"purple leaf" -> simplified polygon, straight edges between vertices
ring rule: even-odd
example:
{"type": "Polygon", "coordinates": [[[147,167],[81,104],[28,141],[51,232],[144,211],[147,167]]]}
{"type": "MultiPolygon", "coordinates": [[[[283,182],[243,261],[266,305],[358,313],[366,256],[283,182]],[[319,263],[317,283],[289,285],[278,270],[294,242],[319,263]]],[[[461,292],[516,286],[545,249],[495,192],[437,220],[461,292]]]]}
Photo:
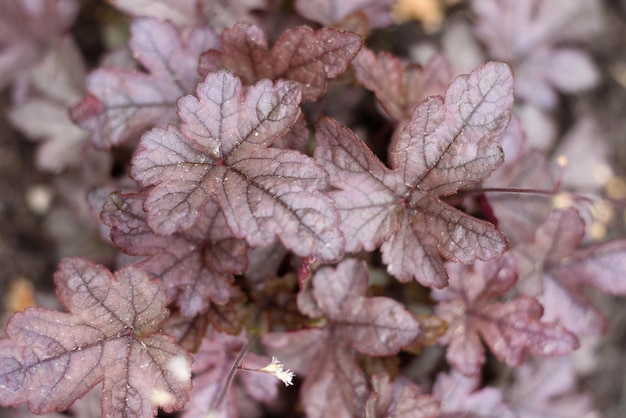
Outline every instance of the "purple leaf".
{"type": "Polygon", "coordinates": [[[584,236],[584,222],[574,208],[561,211],[553,211],[536,231],[534,242],[514,246],[514,253],[520,263],[520,290],[527,294],[540,295],[546,308],[545,316],[551,320],[559,320],[569,329],[579,335],[597,334],[603,331],[606,325],[605,320],[600,312],[584,294],[583,287],[588,286],[598,288],[605,292],[621,295],[626,294],[626,282],[623,278],[623,272],[626,267],[626,240],[620,239],[605,242],[578,249],[580,243],[584,236]]]}
{"type": "Polygon", "coordinates": [[[245,239],[252,247],[270,244],[277,236],[286,247],[302,257],[312,255],[322,260],[334,260],[343,253],[343,239],[337,227],[337,214],[331,199],[321,192],[327,187],[327,174],[311,158],[296,151],[267,148],[295,122],[299,114],[298,106],[300,94],[296,84],[285,81],[272,82],[264,80],[251,87],[243,97],[240,80],[224,71],[209,75],[197,88],[197,98],[189,95],[178,102],[180,116],[183,121],[180,130],[170,126],[168,130],[154,129],[143,136],[138,150],[134,157],[131,175],[145,186],[153,186],[144,205],[148,213],[147,223],[156,233],[169,234],[190,227],[201,215],[201,211],[215,196],[234,235],[245,239]]]}
{"type": "Polygon", "coordinates": [[[302,101],[314,101],[326,92],[326,79],[335,77],[344,72],[361,47],[362,41],[359,35],[330,28],[325,28],[315,31],[306,26],[301,26],[285,31],[269,51],[264,32],[252,24],[240,23],[224,31],[221,38],[221,50],[210,50],[201,56],[199,67],[200,73],[204,75],[225,68],[241,78],[244,84],[250,85],[266,77],[273,80],[285,79],[297,82],[302,92],[302,101]]]}
{"type": "Polygon", "coordinates": [[[210,336],[204,339],[200,348],[194,356],[194,387],[190,395],[190,401],[182,416],[186,418],[192,418],[208,416],[225,417],[239,417],[239,396],[236,390],[239,385],[254,399],[261,402],[269,402],[277,396],[279,380],[272,375],[260,372],[237,370],[235,380],[232,384],[228,380],[233,367],[241,366],[251,369],[257,369],[269,364],[271,360],[267,357],[257,355],[253,353],[245,353],[240,360],[241,364],[236,364],[237,357],[247,344],[247,337],[243,335],[233,336],[212,332],[210,336]],[[225,399],[220,399],[221,394],[225,399]]]}
{"type": "Polygon", "coordinates": [[[334,25],[355,12],[360,12],[367,16],[370,28],[378,28],[388,26],[392,23],[390,11],[393,1],[387,0],[296,0],[295,6],[298,13],[311,20],[326,26],[334,25]]]}
{"type": "Polygon", "coordinates": [[[441,95],[452,80],[452,76],[450,67],[444,56],[436,55],[423,67],[416,64],[406,64],[391,54],[385,51],[374,54],[371,50],[363,48],[352,63],[358,80],[369,90],[375,93],[378,100],[391,118],[398,122],[409,119],[415,106],[431,95],[441,95]]]}
{"type": "Polygon", "coordinates": [[[382,297],[366,297],[368,281],[368,272],[364,263],[356,260],[346,259],[334,269],[327,267],[320,269],[313,278],[313,293],[320,309],[333,324],[333,328],[341,335],[344,340],[349,342],[355,350],[373,356],[391,355],[396,353],[419,337],[421,333],[420,325],[413,315],[409,312],[398,302],[390,298],[382,297]]]}
{"type": "Polygon", "coordinates": [[[135,57],[148,73],[128,69],[114,68],[97,69],[88,76],[87,83],[88,96],[71,111],[72,120],[80,126],[93,132],[93,141],[96,146],[104,148],[118,145],[149,128],[155,125],[163,125],[177,121],[174,109],[177,98],[193,91],[199,79],[197,72],[198,60],[200,54],[210,48],[217,46],[219,42],[215,34],[208,28],[198,28],[191,31],[185,37],[170,22],[162,22],[148,18],[139,18],[134,20],[131,29],[130,45],[135,57]]]}
{"type": "Polygon", "coordinates": [[[40,59],[48,45],[61,38],[61,35],[69,29],[78,13],[80,2],[73,0],[50,0],[43,2],[38,1],[7,0],[0,2],[0,51],[0,91],[23,73],[40,59]]]}
{"type": "Polygon", "coordinates": [[[372,377],[372,391],[368,397],[365,410],[365,418],[433,418],[438,417],[440,413],[439,402],[431,396],[422,394],[417,386],[411,383],[402,385],[397,378],[396,382],[391,383],[387,374],[377,374],[372,377]]]}
{"type": "Polygon", "coordinates": [[[185,27],[192,27],[204,23],[199,19],[198,8],[199,0],[110,0],[111,4],[122,11],[135,17],[149,17],[161,20],[169,20],[178,26],[185,27]]]}
{"type": "Polygon", "coordinates": [[[276,354],[298,373],[306,375],[301,397],[308,416],[315,417],[348,417],[359,416],[364,411],[367,394],[365,375],[356,362],[352,349],[371,356],[384,356],[394,354],[421,336],[421,327],[416,318],[398,302],[386,297],[365,297],[368,281],[367,270],[363,262],[349,259],[341,262],[336,268],[326,267],[319,270],[313,278],[313,294],[317,301],[320,310],[326,317],[328,322],[325,328],[301,330],[287,333],[271,333],[264,336],[263,341],[276,354]]]}
{"type": "Polygon", "coordinates": [[[345,348],[336,346],[329,340],[328,349],[320,354],[320,358],[316,362],[314,368],[309,369],[306,380],[301,391],[301,398],[308,418],[325,418],[331,416],[338,418],[351,418],[359,415],[363,410],[367,394],[367,383],[366,378],[353,356],[349,354],[345,348]]]}
{"type": "Polygon", "coordinates": [[[561,357],[527,363],[515,370],[515,382],[509,390],[509,397],[518,417],[523,418],[533,418],[539,416],[556,416],[566,418],[573,418],[588,415],[598,414],[593,410],[591,397],[576,390],[576,371],[573,366],[571,358],[561,357]]]}
{"type": "Polygon", "coordinates": [[[83,160],[84,146],[88,139],[88,133],[76,126],[69,118],[68,107],[76,104],[84,94],[83,87],[85,76],[85,64],[77,46],[71,37],[66,36],[51,46],[46,56],[32,69],[30,82],[37,87],[38,95],[32,94],[22,103],[12,108],[8,114],[12,123],[29,139],[41,143],[37,150],[36,163],[39,170],[58,173],[69,167],[76,167],[83,160]]]}
{"type": "Polygon", "coordinates": [[[441,417],[449,418],[464,417],[472,418],[485,417],[490,417],[513,418],[516,416],[509,406],[505,402],[500,389],[488,387],[479,389],[480,380],[478,376],[470,377],[465,376],[453,370],[450,374],[442,373],[438,375],[433,388],[433,395],[441,401],[441,417]]]}
{"type": "Polygon", "coordinates": [[[561,46],[565,44],[585,40],[597,33],[602,26],[600,1],[574,0],[560,6],[550,0],[529,1],[507,0],[475,0],[471,4],[477,19],[476,34],[487,45],[491,58],[505,61],[515,65],[516,83],[516,95],[542,108],[553,108],[558,99],[557,90],[568,93],[581,91],[595,86],[599,81],[598,70],[588,54],[582,50],[561,46]]]}
{"type": "Polygon", "coordinates": [[[509,247],[506,238],[489,223],[474,218],[450,206],[440,199],[484,179],[503,162],[502,149],[493,139],[504,130],[510,118],[512,75],[506,64],[490,63],[465,76],[460,76],[448,87],[445,98],[431,97],[417,107],[408,123],[394,141],[390,168],[385,167],[351,131],[329,118],[322,119],[317,125],[315,158],[329,171],[332,186],[339,189],[331,193],[342,215],[341,228],[345,235],[347,251],[372,250],[382,244],[383,259],[390,273],[405,283],[413,277],[426,286],[444,287],[448,279],[441,258],[468,263],[476,258],[489,259],[499,255],[509,247]]]}
{"type": "Polygon", "coordinates": [[[515,283],[517,276],[517,267],[513,257],[506,254],[499,259],[486,262],[475,262],[473,267],[458,265],[449,265],[450,283],[449,288],[433,291],[432,295],[434,299],[440,301],[436,308],[436,314],[449,323],[447,334],[441,339],[442,343],[449,345],[446,355],[447,361],[465,375],[478,375],[485,358],[481,337],[497,358],[512,366],[519,366],[524,361],[526,353],[538,356],[550,356],[566,354],[578,347],[577,338],[558,324],[542,322],[543,307],[533,298],[520,297],[499,302],[494,299],[505,294],[515,283]]]}
{"type": "Polygon", "coordinates": [[[191,317],[208,309],[209,301],[219,304],[227,303],[231,295],[232,274],[241,273],[247,268],[246,243],[233,237],[216,202],[211,200],[205,207],[203,214],[191,228],[169,236],[155,235],[146,223],[146,215],[142,208],[144,198],[137,194],[122,195],[115,193],[110,195],[103,209],[102,220],[111,227],[111,238],[115,244],[128,254],[148,256],[145,260],[139,262],[137,266],[164,280],[168,287],[170,298],[175,299],[184,316],[191,317]]]}
{"type": "Polygon", "coordinates": [[[3,405],[16,405],[27,401],[31,411],[39,414],[65,409],[97,384],[103,382],[102,411],[105,416],[153,417],[159,407],[169,411],[183,408],[191,387],[190,370],[190,356],[174,342],[172,337],[159,333],[159,326],[167,317],[165,290],[145,273],[133,267],[124,268],[114,275],[105,268],[80,258],[69,258],[62,261],[55,277],[58,297],[70,312],[63,313],[40,308],[34,308],[15,315],[6,327],[7,339],[0,340],[0,392],[3,405]]]}
{"type": "MultiPolygon", "coordinates": [[[[552,207],[552,201],[541,195],[508,193],[487,193],[488,200],[496,215],[499,228],[507,237],[513,245],[532,241],[537,228],[549,214],[552,207]]],[[[522,155],[517,159],[505,164],[482,184],[485,188],[531,189],[550,191],[554,190],[557,181],[553,168],[546,159],[544,153],[536,150],[532,150],[522,155]]]]}

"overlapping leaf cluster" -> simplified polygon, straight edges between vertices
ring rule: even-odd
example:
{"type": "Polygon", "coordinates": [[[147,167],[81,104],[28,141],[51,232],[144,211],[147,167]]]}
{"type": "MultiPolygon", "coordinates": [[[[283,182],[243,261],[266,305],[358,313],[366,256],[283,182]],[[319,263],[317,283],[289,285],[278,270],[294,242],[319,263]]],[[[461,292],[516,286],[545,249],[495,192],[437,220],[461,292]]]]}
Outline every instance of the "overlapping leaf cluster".
{"type": "MultiPolygon", "coordinates": [[[[46,88],[40,94],[70,107],[72,121],[84,129],[64,161],[41,167],[54,171],[80,164],[84,144],[130,156],[120,162],[126,180],[104,178],[90,200],[106,239],[121,252],[116,273],[83,258],[67,258],[56,273],[57,295],[68,313],[36,308],[14,315],[0,344],[0,404],[14,406],[25,403],[35,414],[63,410],[102,381],[103,416],[152,417],[161,409],[185,416],[261,417],[264,407],[288,413],[299,408],[309,417],[428,417],[473,414],[514,416],[525,411],[524,399],[494,387],[482,387],[480,378],[488,353],[507,366],[531,368],[526,356],[546,357],[538,368],[578,348],[580,336],[597,334],[607,327],[603,315],[584,293],[585,286],[616,294],[625,294],[626,241],[615,240],[580,248],[586,225],[574,205],[554,210],[544,190],[517,196],[514,188],[556,188],[545,155],[526,144],[523,123],[513,115],[515,83],[520,97],[548,109],[558,100],[553,90],[578,91],[592,84],[593,69],[586,54],[560,44],[577,36],[565,33],[560,37],[544,0],[535,16],[528,1],[476,0],[470,3],[477,18],[476,33],[492,56],[515,65],[517,79],[506,62],[487,62],[464,74],[457,74],[446,56],[437,53],[423,66],[403,61],[389,52],[368,50],[361,35],[338,27],[378,28],[391,24],[392,1],[295,1],[296,18],[285,25],[284,11],[264,1],[159,0],[154,2],[117,0],[114,5],[131,16],[128,51],[110,57],[82,81],[80,103],[46,88]],[[372,91],[389,129],[382,139],[351,122],[355,89],[372,91]],[[270,359],[245,350],[272,353],[297,373],[298,406],[288,409],[270,376],[258,372],[270,359]],[[437,345],[452,370],[417,377],[402,361],[418,358],[424,345],[437,345]],[[569,62],[585,64],[588,72],[565,80],[537,63],[552,53],[559,70],[569,62]],[[525,42],[513,41],[502,35],[523,28],[535,35],[525,42]],[[499,16],[522,16],[514,28],[503,27],[499,16]],[[431,395],[416,382],[426,379],[434,386],[431,395]],[[328,26],[312,30],[311,21],[328,26]]],[[[28,25],[25,47],[15,40],[13,25],[5,38],[27,65],[34,65],[29,55],[45,46],[44,34],[61,32],[77,6],[69,1],[50,2],[51,26],[36,30],[28,25]]],[[[520,369],[515,385],[523,386],[543,369],[520,369]]],[[[50,60],[58,72],[68,47],[54,46],[50,60]]],[[[55,154],[63,154],[59,141],[66,129],[62,123],[53,135],[55,154]]],[[[13,116],[18,126],[29,116],[29,101],[13,116]]],[[[15,74],[0,71],[0,83],[17,82],[15,74]]],[[[548,394],[538,402],[548,411],[554,403],[548,394]]],[[[30,75],[33,85],[47,72],[39,68],[30,75]]],[[[31,25],[41,17],[23,14],[31,25]]],[[[568,380],[559,396],[573,388],[568,380]]]]}

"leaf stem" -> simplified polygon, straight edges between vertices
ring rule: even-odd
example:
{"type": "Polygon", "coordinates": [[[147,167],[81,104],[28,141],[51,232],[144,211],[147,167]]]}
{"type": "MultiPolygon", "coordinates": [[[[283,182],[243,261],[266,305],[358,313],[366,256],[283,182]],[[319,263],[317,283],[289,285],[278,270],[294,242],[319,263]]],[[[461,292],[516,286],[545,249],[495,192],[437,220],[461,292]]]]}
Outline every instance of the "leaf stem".
{"type": "Polygon", "coordinates": [[[553,197],[562,194],[567,194],[575,201],[582,201],[592,203],[595,199],[575,193],[560,192],[553,190],[532,189],[516,188],[496,188],[484,188],[466,189],[459,192],[459,195],[464,195],[488,193],[500,193],[521,194],[543,196],[553,197]]]}

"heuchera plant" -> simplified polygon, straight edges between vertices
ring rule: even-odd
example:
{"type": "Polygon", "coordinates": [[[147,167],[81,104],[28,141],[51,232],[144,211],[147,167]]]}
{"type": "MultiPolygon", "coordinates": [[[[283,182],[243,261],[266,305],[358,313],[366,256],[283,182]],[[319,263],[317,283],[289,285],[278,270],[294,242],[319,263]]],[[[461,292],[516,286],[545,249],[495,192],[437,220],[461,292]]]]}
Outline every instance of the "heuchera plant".
{"type": "MultiPolygon", "coordinates": [[[[581,416],[594,410],[588,397],[578,397],[570,354],[581,345],[580,337],[603,333],[608,320],[585,292],[589,286],[612,294],[626,294],[626,239],[593,242],[588,230],[602,223],[591,197],[561,189],[559,166],[527,137],[528,119],[517,110],[534,106],[545,115],[570,93],[592,88],[599,80],[594,63],[581,46],[571,45],[598,29],[593,20],[578,31],[555,17],[553,0],[472,0],[456,7],[473,15],[475,39],[485,52],[473,70],[461,73],[451,51],[436,50],[420,63],[383,47],[400,9],[411,10],[410,1],[314,1],[110,0],[119,13],[108,30],[128,31],[127,43],[105,52],[86,77],[84,63],[68,29],[77,17],[80,2],[4,0],[0,6],[0,87],[12,86],[10,117],[16,128],[43,144],[37,158],[38,169],[57,173],[59,194],[68,177],[76,177],[89,208],[78,206],[81,220],[93,215],[92,240],[104,240],[119,253],[100,264],[77,255],[62,260],[54,277],[60,308],[33,307],[12,315],[0,340],[0,402],[11,415],[49,414],[68,409],[75,416],[94,416],[85,406],[99,401],[102,417],[147,418],[166,413],[184,417],[251,417],[276,416],[397,418],[449,416],[581,416]]],[[[568,15],[600,19],[597,1],[566,1],[568,15]]],[[[423,38],[394,41],[416,47],[423,38]]]]}

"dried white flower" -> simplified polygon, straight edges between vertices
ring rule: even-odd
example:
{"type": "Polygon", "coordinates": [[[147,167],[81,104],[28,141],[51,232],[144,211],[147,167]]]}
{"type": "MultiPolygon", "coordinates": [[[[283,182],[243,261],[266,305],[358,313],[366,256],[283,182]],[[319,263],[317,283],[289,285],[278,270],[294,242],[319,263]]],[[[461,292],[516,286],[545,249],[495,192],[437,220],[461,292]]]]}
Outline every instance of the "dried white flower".
{"type": "Polygon", "coordinates": [[[288,369],[284,370],[283,364],[274,357],[273,356],[270,364],[258,370],[267,373],[272,374],[285,383],[286,386],[293,385],[292,379],[294,378],[295,374],[288,369]]]}

